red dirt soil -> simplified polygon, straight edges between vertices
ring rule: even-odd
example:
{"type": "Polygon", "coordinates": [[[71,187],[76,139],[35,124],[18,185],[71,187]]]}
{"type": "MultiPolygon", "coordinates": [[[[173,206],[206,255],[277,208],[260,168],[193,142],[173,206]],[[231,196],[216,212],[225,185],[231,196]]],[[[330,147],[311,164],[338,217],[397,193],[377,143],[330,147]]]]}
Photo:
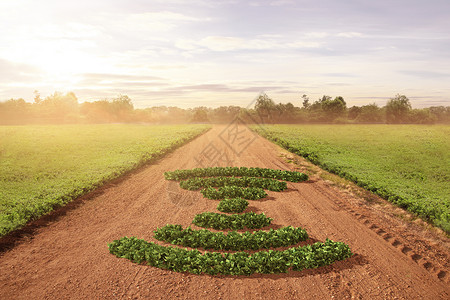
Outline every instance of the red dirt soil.
{"type": "Polygon", "coordinates": [[[315,176],[307,182],[288,184],[288,190],[283,192],[268,192],[270,198],[259,201],[250,201],[250,210],[264,213],[273,219],[276,226],[299,226],[305,228],[312,239],[323,241],[327,238],[347,243],[355,254],[352,258],[321,268],[283,274],[242,276],[214,276],[179,273],[133,263],[126,259],[121,259],[109,253],[107,244],[124,236],[133,236],[155,242],[152,231],[167,224],[189,225],[196,214],[206,211],[216,211],[217,201],[205,199],[200,193],[180,190],[177,184],[165,180],[163,175],[165,171],[198,167],[200,162],[202,166],[229,165],[302,171],[302,166],[287,161],[283,156],[296,157],[261,137],[257,137],[243,126],[238,137],[230,135],[225,127],[216,127],[157,162],[126,176],[91,193],[7,236],[0,240],[0,299],[169,299],[173,298],[192,299],[355,299],[450,299],[449,270],[449,240],[444,236],[393,216],[392,211],[370,203],[315,176]],[[225,157],[214,155],[215,151],[224,152],[231,161],[208,162],[208,159],[225,157]]]}

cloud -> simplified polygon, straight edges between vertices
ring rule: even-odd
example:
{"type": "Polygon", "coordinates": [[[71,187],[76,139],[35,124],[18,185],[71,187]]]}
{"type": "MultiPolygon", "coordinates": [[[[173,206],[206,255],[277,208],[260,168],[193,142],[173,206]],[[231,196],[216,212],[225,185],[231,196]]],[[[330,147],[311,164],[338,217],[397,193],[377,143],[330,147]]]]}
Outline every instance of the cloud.
{"type": "Polygon", "coordinates": [[[11,61],[0,58],[0,83],[4,84],[19,83],[31,83],[36,81],[40,79],[40,69],[34,66],[28,64],[12,62],[11,61]]]}
{"type": "MultiPolygon", "coordinates": [[[[272,81],[267,83],[261,82],[257,83],[241,82],[230,83],[226,84],[222,83],[212,83],[185,85],[178,83],[174,83],[159,80],[147,82],[142,81],[117,81],[113,84],[108,84],[108,80],[102,83],[102,79],[122,79],[122,77],[114,75],[110,76],[107,74],[90,74],[86,77],[91,77],[97,80],[94,85],[76,89],[73,91],[78,95],[86,97],[93,95],[100,92],[103,96],[111,97],[120,93],[129,95],[133,100],[135,96],[141,101],[143,101],[141,97],[148,97],[149,102],[153,98],[180,96],[192,96],[200,94],[219,94],[242,93],[250,93],[255,94],[264,91],[269,92],[286,93],[293,90],[289,89],[293,86],[282,82],[275,86],[272,81]]],[[[128,76],[124,76],[123,79],[137,79],[141,80],[146,78],[128,76]]]]}
{"type": "Polygon", "coordinates": [[[338,37],[348,38],[352,38],[363,37],[363,34],[358,32],[342,32],[335,35],[338,37]]]}
{"type": "Polygon", "coordinates": [[[406,75],[423,79],[439,79],[450,78],[450,73],[422,70],[403,70],[398,72],[404,75],[406,75]]]}
{"type": "Polygon", "coordinates": [[[114,18],[113,19],[114,15],[110,16],[106,15],[107,19],[111,18],[118,27],[125,30],[129,30],[136,29],[140,31],[167,31],[177,27],[180,23],[193,22],[205,21],[208,19],[202,19],[194,17],[179,13],[168,11],[162,11],[160,12],[155,12],[137,13],[125,15],[120,18],[114,18]]]}
{"type": "Polygon", "coordinates": [[[84,73],[86,74],[81,74],[82,77],[86,79],[95,80],[108,80],[129,81],[148,81],[161,80],[165,80],[164,78],[153,76],[142,75],[124,74],[102,73],[84,73]]]}
{"type": "Polygon", "coordinates": [[[352,84],[346,83],[342,83],[336,82],[338,83],[327,83],[324,85],[329,86],[342,86],[340,87],[348,86],[352,86],[352,84]]]}
{"type": "Polygon", "coordinates": [[[183,39],[178,39],[175,43],[175,47],[179,49],[186,50],[194,50],[198,48],[198,46],[193,40],[183,39]]]}
{"type": "Polygon", "coordinates": [[[330,36],[330,34],[326,32],[309,32],[305,34],[305,37],[315,39],[319,38],[320,39],[325,38],[330,36]]]}
{"type": "Polygon", "coordinates": [[[353,74],[347,73],[332,72],[330,73],[323,73],[319,74],[322,76],[331,77],[342,77],[346,78],[344,77],[353,78],[358,76],[353,74]]]}
{"type": "Polygon", "coordinates": [[[246,39],[238,37],[226,36],[208,36],[198,41],[186,39],[181,39],[175,42],[175,46],[180,49],[185,50],[195,50],[208,49],[214,51],[221,52],[245,50],[271,50],[290,49],[313,48],[319,48],[322,43],[306,40],[302,40],[290,42],[286,42],[282,39],[276,38],[277,37],[263,39],[258,37],[254,39],[246,39]]]}
{"type": "Polygon", "coordinates": [[[318,42],[308,41],[296,41],[298,42],[289,43],[287,44],[288,48],[320,48],[320,47],[322,44],[318,42]]]}
{"type": "Polygon", "coordinates": [[[147,88],[156,87],[160,88],[169,85],[168,81],[161,77],[140,75],[120,74],[96,73],[87,73],[79,75],[78,86],[87,88],[94,87],[127,89],[130,88],[147,88]]]}
{"type": "Polygon", "coordinates": [[[306,94],[341,93],[348,98],[352,95],[375,96],[388,94],[399,89],[409,94],[408,88],[417,88],[412,94],[421,95],[420,90],[426,90],[428,95],[448,100],[450,91],[446,88],[449,75],[450,19],[448,15],[450,1],[436,0],[425,2],[417,0],[379,1],[325,1],[252,0],[256,5],[244,1],[230,0],[174,0],[130,1],[120,0],[36,1],[26,0],[0,1],[0,97],[30,97],[24,94],[27,88],[38,89],[43,93],[53,93],[54,89],[79,90],[92,97],[125,93],[140,103],[157,98],[163,102],[165,97],[174,103],[190,98],[193,103],[219,98],[239,103],[238,97],[250,97],[262,90],[273,92],[274,99],[291,101],[296,88],[300,85],[306,94]],[[351,87],[326,83],[352,83],[351,87]]]}
{"type": "Polygon", "coordinates": [[[65,24],[51,24],[53,23],[44,24],[34,29],[34,35],[40,39],[70,39],[81,40],[92,39],[98,37],[102,35],[102,31],[100,27],[82,23],[74,22],[70,22],[65,24]]]}
{"type": "Polygon", "coordinates": [[[292,0],[276,0],[278,1],[274,1],[270,2],[270,5],[273,6],[279,6],[292,5],[296,3],[292,0]]]}
{"type": "Polygon", "coordinates": [[[176,89],[178,90],[187,92],[188,91],[221,91],[221,92],[225,91],[229,92],[231,88],[224,84],[200,84],[198,85],[180,86],[172,89],[176,89]]]}
{"type": "Polygon", "coordinates": [[[209,48],[210,50],[217,51],[228,51],[233,50],[242,49],[246,47],[245,42],[243,39],[234,37],[220,36],[208,36],[200,41],[198,44],[205,47],[209,48]]]}
{"type": "Polygon", "coordinates": [[[179,86],[175,86],[168,89],[170,92],[175,90],[180,91],[185,93],[196,92],[226,92],[231,93],[252,92],[257,93],[263,91],[275,91],[282,90],[287,87],[283,85],[252,85],[239,83],[235,84],[204,84],[179,86]]]}

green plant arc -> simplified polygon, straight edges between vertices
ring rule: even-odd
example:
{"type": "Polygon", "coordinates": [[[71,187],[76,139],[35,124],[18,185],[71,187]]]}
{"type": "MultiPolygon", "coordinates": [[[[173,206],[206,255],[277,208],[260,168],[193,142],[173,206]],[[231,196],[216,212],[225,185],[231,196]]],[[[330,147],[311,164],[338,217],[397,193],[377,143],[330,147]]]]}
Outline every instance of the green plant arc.
{"type": "Polygon", "coordinates": [[[296,182],[308,180],[308,176],[302,173],[289,171],[258,168],[236,167],[215,167],[213,168],[199,168],[188,170],[177,170],[164,173],[166,179],[180,181],[180,187],[189,190],[200,190],[206,198],[220,200],[218,210],[229,214],[205,212],[195,215],[193,222],[196,226],[220,230],[229,229],[233,230],[226,234],[222,232],[212,232],[206,229],[195,230],[189,227],[184,230],[181,225],[169,224],[154,231],[156,239],[176,245],[193,248],[240,251],[234,253],[204,252],[160,245],[133,237],[124,237],[109,244],[109,251],[118,257],[126,258],[137,263],[145,262],[149,265],[164,269],[197,274],[249,275],[255,273],[267,274],[287,272],[291,269],[297,271],[328,265],[338,260],[343,260],[353,255],[348,245],[327,239],[324,243],[318,242],[311,245],[292,247],[286,250],[263,250],[250,254],[245,251],[291,246],[308,239],[308,233],[303,229],[289,226],[274,230],[238,233],[234,230],[249,229],[259,229],[270,225],[272,218],[266,217],[264,213],[243,212],[248,205],[248,200],[262,199],[268,195],[263,189],[274,191],[282,191],[287,188],[286,181],[296,182]]]}

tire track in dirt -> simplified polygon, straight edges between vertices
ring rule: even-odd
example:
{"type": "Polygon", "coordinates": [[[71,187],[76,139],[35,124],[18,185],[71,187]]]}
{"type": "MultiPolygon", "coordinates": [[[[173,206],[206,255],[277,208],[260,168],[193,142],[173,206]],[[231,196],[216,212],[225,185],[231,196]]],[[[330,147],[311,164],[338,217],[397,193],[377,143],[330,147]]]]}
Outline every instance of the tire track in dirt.
{"type": "MultiPolygon", "coordinates": [[[[354,298],[375,299],[450,299],[448,283],[448,248],[388,214],[367,205],[319,179],[301,183],[288,183],[289,190],[278,193],[269,191],[269,201],[250,201],[250,205],[274,219],[274,224],[282,226],[300,226],[306,229],[311,238],[323,241],[326,237],[348,243],[355,254],[352,258],[318,269],[282,274],[241,277],[183,274],[132,263],[125,259],[119,259],[109,253],[107,243],[124,236],[134,236],[154,242],[153,230],[168,223],[189,226],[195,214],[205,211],[216,211],[217,201],[205,199],[200,193],[181,190],[164,179],[163,172],[171,170],[197,167],[195,159],[211,143],[231,156],[232,152],[218,137],[224,128],[218,126],[159,161],[113,184],[108,185],[80,199],[77,206],[34,230],[32,235],[25,235],[15,247],[1,254],[0,293],[6,299],[106,299],[136,299],[141,298],[164,299],[178,298],[253,299],[279,298],[288,299],[350,299],[354,298]]],[[[232,165],[262,167],[293,170],[299,167],[284,160],[281,156],[284,150],[262,138],[257,138],[241,155],[233,158],[232,165]]]]}
{"type": "Polygon", "coordinates": [[[394,247],[398,249],[409,258],[418,264],[422,266],[428,271],[432,272],[436,277],[445,282],[448,283],[447,271],[445,271],[443,266],[435,266],[424,257],[416,251],[413,250],[412,246],[399,235],[383,226],[383,222],[375,221],[368,218],[367,216],[356,211],[348,204],[340,199],[339,195],[333,192],[329,189],[324,189],[320,191],[326,196],[331,199],[342,209],[349,212],[361,222],[394,247]]]}

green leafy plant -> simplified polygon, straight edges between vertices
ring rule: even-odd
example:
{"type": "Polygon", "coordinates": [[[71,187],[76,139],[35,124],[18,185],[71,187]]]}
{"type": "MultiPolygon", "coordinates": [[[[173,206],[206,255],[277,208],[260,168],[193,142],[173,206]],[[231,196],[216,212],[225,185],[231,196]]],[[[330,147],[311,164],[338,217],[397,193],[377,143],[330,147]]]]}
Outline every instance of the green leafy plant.
{"type": "Polygon", "coordinates": [[[294,171],[278,170],[264,168],[230,167],[211,167],[209,168],[196,168],[189,170],[178,170],[166,172],[164,173],[166,180],[185,180],[194,177],[206,177],[229,176],[242,177],[240,176],[256,177],[269,178],[294,182],[306,181],[309,177],[306,174],[294,171]]]}
{"type": "Polygon", "coordinates": [[[212,232],[206,229],[196,230],[189,228],[183,229],[181,225],[173,225],[169,224],[154,231],[156,239],[170,243],[175,245],[179,245],[194,248],[199,248],[219,250],[253,250],[273,248],[293,245],[301,241],[307,240],[308,236],[305,230],[301,228],[295,228],[291,226],[281,228],[276,230],[248,232],[240,233],[235,231],[231,231],[226,234],[222,232],[212,232]]]}
{"type": "Polygon", "coordinates": [[[167,247],[133,237],[125,237],[114,241],[108,245],[110,252],[118,257],[128,259],[136,263],[145,262],[149,265],[178,272],[188,272],[196,274],[250,275],[254,273],[270,274],[277,273],[285,273],[290,269],[297,271],[325,266],[339,260],[343,260],[353,255],[348,246],[340,242],[335,242],[328,239],[324,243],[318,242],[311,245],[296,247],[281,251],[274,250],[262,251],[251,254],[245,252],[227,253],[207,252],[203,254],[197,250],[190,250],[173,247],[167,247]]]}
{"type": "MultiPolygon", "coordinates": [[[[199,274],[249,275],[255,273],[268,274],[286,272],[290,269],[299,271],[304,269],[320,267],[350,257],[352,253],[347,245],[327,239],[325,243],[318,243],[301,247],[295,247],[280,251],[275,250],[261,251],[251,254],[244,252],[228,253],[204,252],[159,245],[132,237],[125,237],[108,245],[111,253],[138,263],[146,262],[150,265],[179,272],[187,272],[199,274]]],[[[195,215],[192,223],[200,227],[211,228],[218,230],[231,229],[228,233],[211,231],[206,229],[195,230],[190,227],[184,228],[180,225],[169,224],[154,231],[154,237],[158,240],[185,247],[234,251],[267,249],[294,245],[309,238],[305,229],[288,226],[276,230],[258,231],[239,233],[235,230],[245,229],[259,229],[271,224],[272,218],[266,217],[264,213],[258,214],[251,212],[239,214],[224,214],[208,212],[195,215]]],[[[258,168],[217,167],[213,168],[200,168],[189,170],[178,170],[164,173],[167,180],[181,180],[180,187],[189,190],[200,190],[204,197],[211,199],[222,199],[216,209],[225,213],[243,212],[249,203],[244,199],[255,200],[268,196],[264,190],[281,191],[287,188],[286,182],[278,180],[298,181],[307,180],[307,176],[302,173],[258,168]]]]}
{"type": "Polygon", "coordinates": [[[204,212],[195,216],[192,223],[200,227],[209,228],[220,230],[227,229],[238,230],[246,228],[252,229],[256,229],[264,227],[270,225],[272,218],[266,217],[264,213],[258,214],[251,212],[246,213],[242,214],[234,214],[230,215],[210,212],[204,212]]]}
{"type": "Polygon", "coordinates": [[[224,198],[226,199],[220,201],[217,207],[218,210],[222,212],[229,213],[240,213],[244,211],[247,207],[249,203],[248,201],[242,198],[238,197],[236,198],[224,198]]]}
{"type": "Polygon", "coordinates": [[[255,200],[265,198],[268,194],[261,188],[257,188],[253,187],[245,188],[234,186],[225,186],[217,189],[211,187],[201,190],[202,195],[206,198],[216,200],[228,198],[234,198],[241,197],[245,199],[251,200],[255,200]]]}
{"type": "Polygon", "coordinates": [[[206,131],[211,126],[203,125],[166,125],[144,126],[135,124],[67,125],[62,126],[48,125],[0,126],[0,237],[25,225],[29,221],[34,220],[103,185],[137,168],[155,161],[206,131]]]}
{"type": "Polygon", "coordinates": [[[374,193],[387,200],[415,214],[441,228],[450,234],[450,169],[450,164],[442,162],[447,161],[450,145],[450,127],[446,125],[427,126],[417,125],[356,125],[334,126],[331,132],[329,125],[307,125],[297,126],[275,125],[266,125],[262,131],[257,125],[250,128],[291,152],[302,156],[325,170],[352,181],[359,186],[374,193]]]}
{"type": "Polygon", "coordinates": [[[269,178],[247,177],[248,176],[240,177],[228,177],[221,176],[217,177],[211,177],[207,178],[199,177],[194,177],[180,182],[180,187],[184,189],[191,190],[197,190],[201,188],[214,187],[234,186],[243,187],[255,187],[265,189],[272,191],[282,191],[287,188],[287,184],[283,181],[279,181],[275,179],[269,178]]]}

